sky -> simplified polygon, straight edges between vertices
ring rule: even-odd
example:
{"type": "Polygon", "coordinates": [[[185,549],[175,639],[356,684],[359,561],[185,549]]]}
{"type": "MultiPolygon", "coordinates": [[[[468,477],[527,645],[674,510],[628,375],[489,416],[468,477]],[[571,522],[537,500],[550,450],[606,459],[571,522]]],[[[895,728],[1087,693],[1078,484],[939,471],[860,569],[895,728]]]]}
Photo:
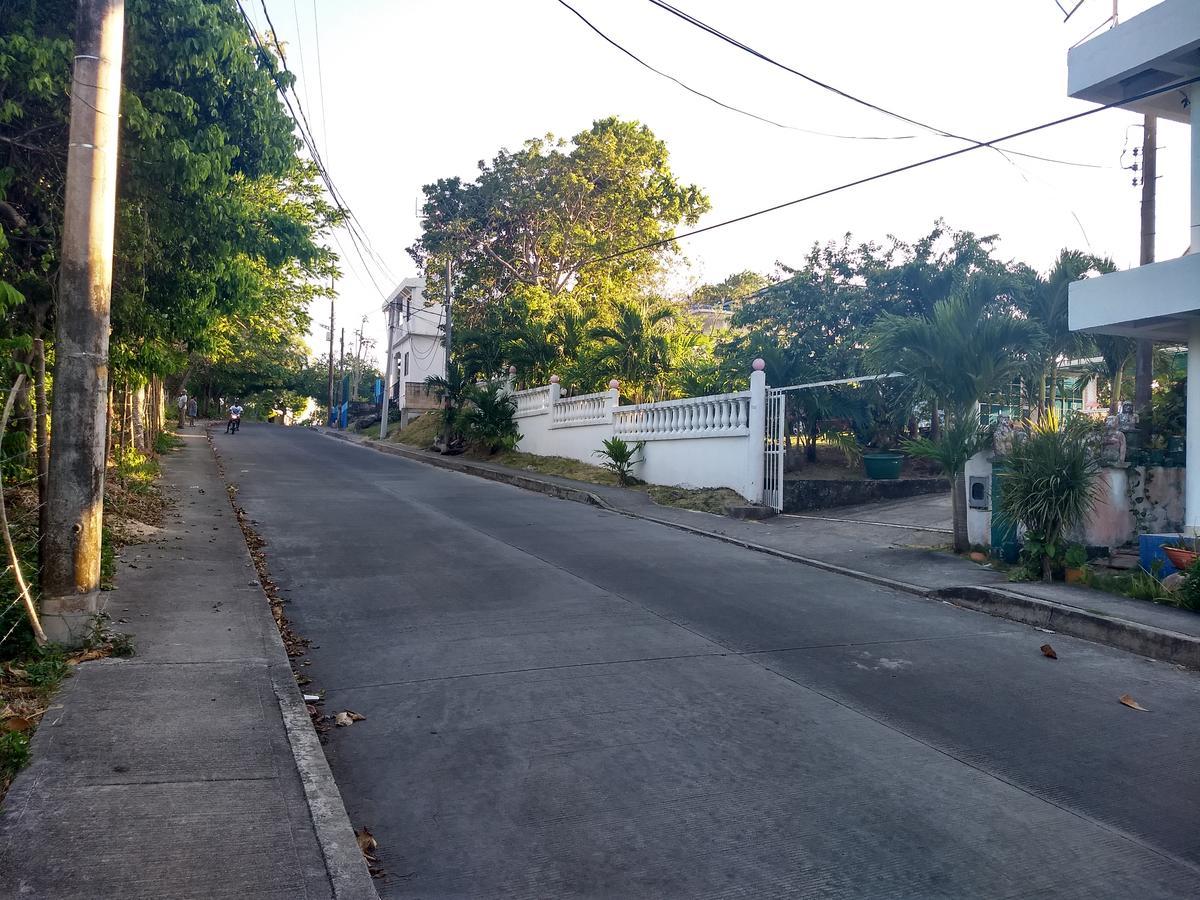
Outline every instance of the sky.
{"type": "MultiPolygon", "coordinates": [[[[418,237],[421,187],[441,177],[475,177],[479,161],[548,133],[569,137],[609,114],[643,122],[666,142],[677,178],[700,186],[713,202],[700,227],[967,145],[860,107],[719,41],[643,0],[568,0],[602,31],[650,64],[723,101],[793,128],[779,128],[721,108],[646,70],[611,46],[556,0],[264,0],[298,79],[297,92],[331,177],[360,222],[381,263],[361,264],[344,234],[336,237],[346,275],[338,282],[337,325],[350,335],[367,315],[364,331],[383,345],[383,299],[400,280],[418,274],[405,249],[418,237]],[[916,136],[893,140],[847,140],[813,135],[796,129],[857,136],[916,136]]],[[[1066,96],[1067,49],[1111,16],[1111,0],[1086,0],[1067,23],[1054,0],[737,0],[673,0],[675,6],[780,61],[864,99],[947,131],[984,141],[1090,107],[1066,96]]],[[[678,287],[717,281],[746,268],[771,273],[779,262],[798,263],[813,243],[837,240],[848,231],[861,240],[917,239],[940,217],[953,227],[1000,236],[997,255],[1046,269],[1064,246],[1111,256],[1120,269],[1138,264],[1140,190],[1132,185],[1130,150],[1141,143],[1140,115],[1112,110],[1006,144],[1007,148],[1089,165],[1068,166],[982,150],[682,241],[678,287]]],[[[1159,122],[1158,258],[1178,256],[1187,248],[1187,126],[1159,122]]],[[[314,308],[311,346],[321,352],[329,308],[314,308]]],[[[1119,0],[1122,21],[1154,5],[1154,0],[1119,0]]],[[[260,0],[242,0],[254,20],[266,29],[260,0]]]]}

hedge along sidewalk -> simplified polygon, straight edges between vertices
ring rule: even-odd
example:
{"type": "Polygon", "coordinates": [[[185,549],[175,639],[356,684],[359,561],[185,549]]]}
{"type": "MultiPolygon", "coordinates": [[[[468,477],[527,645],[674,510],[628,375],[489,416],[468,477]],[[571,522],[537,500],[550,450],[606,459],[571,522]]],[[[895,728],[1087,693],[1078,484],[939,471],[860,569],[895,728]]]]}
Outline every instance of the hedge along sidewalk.
{"type": "Polygon", "coordinates": [[[900,591],[939,600],[1041,628],[1091,640],[1164,661],[1200,669],[1200,615],[1085,588],[1055,584],[1009,583],[1003,574],[926,546],[912,546],[915,533],[900,527],[839,519],[837,509],[825,516],[809,518],[778,517],[757,523],[656,504],[644,491],[584,483],[561,477],[530,473],[481,460],[444,456],[358,435],[318,428],[325,435],[424,463],[498,481],[658,523],[900,591]]]}
{"type": "Polygon", "coordinates": [[[132,634],[136,654],[130,659],[84,663],[65,684],[32,741],[33,763],[17,777],[0,814],[0,896],[56,897],[348,898],[378,900],[298,688],[205,434],[195,428],[184,432],[184,448],[163,460],[163,490],[174,502],[161,533],[149,543],[124,548],[116,590],[106,597],[116,629],[132,634]]]}

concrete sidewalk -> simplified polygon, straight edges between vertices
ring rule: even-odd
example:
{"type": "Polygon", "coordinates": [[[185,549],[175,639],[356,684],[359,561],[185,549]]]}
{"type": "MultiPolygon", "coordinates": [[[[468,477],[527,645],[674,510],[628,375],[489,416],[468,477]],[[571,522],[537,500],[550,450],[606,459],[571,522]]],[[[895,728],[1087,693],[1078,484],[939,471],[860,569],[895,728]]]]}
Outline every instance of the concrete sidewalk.
{"type": "Polygon", "coordinates": [[[642,491],[592,484],[510,468],[483,460],[441,456],[390,442],[382,442],[360,435],[319,428],[325,434],[385,452],[576,501],[592,503],[626,515],[635,516],[899,590],[940,599],[997,616],[1099,642],[1164,661],[1200,668],[1200,614],[1122,597],[1083,587],[1054,584],[1010,583],[1002,573],[943,552],[950,538],[942,532],[868,521],[849,510],[830,510],[827,515],[780,516],[762,521],[749,521],[659,505],[642,491]]]}
{"type": "Polygon", "coordinates": [[[107,613],[135,640],[133,658],[84,663],[65,684],[32,741],[32,763],[13,784],[0,817],[0,896],[50,898],[377,898],[305,707],[205,435],[187,431],[184,449],[163,459],[163,489],[174,502],[164,529],[153,541],[123,550],[116,591],[108,595],[107,613]]]}

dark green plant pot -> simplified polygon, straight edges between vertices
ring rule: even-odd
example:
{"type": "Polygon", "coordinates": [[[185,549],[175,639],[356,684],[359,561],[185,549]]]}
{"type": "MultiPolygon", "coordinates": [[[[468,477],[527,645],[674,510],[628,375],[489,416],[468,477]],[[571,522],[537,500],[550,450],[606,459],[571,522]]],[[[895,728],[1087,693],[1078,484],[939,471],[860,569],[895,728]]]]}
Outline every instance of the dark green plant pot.
{"type": "Polygon", "coordinates": [[[1170,467],[1182,468],[1186,466],[1186,451],[1168,452],[1165,464],[1170,467]]]}
{"type": "Polygon", "coordinates": [[[1165,461],[1165,452],[1160,449],[1152,449],[1145,452],[1146,465],[1152,467],[1163,466],[1165,461]]]}
{"type": "Polygon", "coordinates": [[[890,452],[876,452],[863,454],[863,461],[867,478],[879,480],[893,480],[899,478],[904,457],[902,453],[890,452]]]}
{"type": "Polygon", "coordinates": [[[1183,453],[1186,451],[1186,437],[1182,435],[1175,435],[1168,438],[1167,451],[1172,454],[1183,453]]]}

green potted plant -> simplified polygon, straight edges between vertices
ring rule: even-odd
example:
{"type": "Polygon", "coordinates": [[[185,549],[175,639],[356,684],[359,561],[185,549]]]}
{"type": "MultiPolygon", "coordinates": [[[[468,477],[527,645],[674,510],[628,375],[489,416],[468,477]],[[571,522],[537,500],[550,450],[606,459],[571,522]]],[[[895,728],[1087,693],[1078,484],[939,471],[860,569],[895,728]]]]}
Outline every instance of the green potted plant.
{"type": "Polygon", "coordinates": [[[1080,544],[1074,543],[1067,547],[1063,557],[1063,561],[1066,583],[1081,583],[1086,577],[1086,566],[1088,559],[1086,548],[1080,544]]]}
{"type": "Polygon", "coordinates": [[[1091,445],[1090,424],[1082,418],[1071,418],[1060,424],[1056,416],[1048,415],[1040,421],[1031,424],[1029,437],[1014,446],[1000,475],[1001,491],[999,507],[995,512],[1003,523],[1026,526],[1026,549],[1033,563],[1040,555],[1043,580],[1050,581],[1065,542],[1064,536],[1084,522],[1098,496],[1099,465],[1091,445]]]}
{"type": "Polygon", "coordinates": [[[880,480],[893,480],[899,478],[905,454],[897,451],[889,451],[873,450],[862,454],[865,472],[868,478],[880,480]]]}

